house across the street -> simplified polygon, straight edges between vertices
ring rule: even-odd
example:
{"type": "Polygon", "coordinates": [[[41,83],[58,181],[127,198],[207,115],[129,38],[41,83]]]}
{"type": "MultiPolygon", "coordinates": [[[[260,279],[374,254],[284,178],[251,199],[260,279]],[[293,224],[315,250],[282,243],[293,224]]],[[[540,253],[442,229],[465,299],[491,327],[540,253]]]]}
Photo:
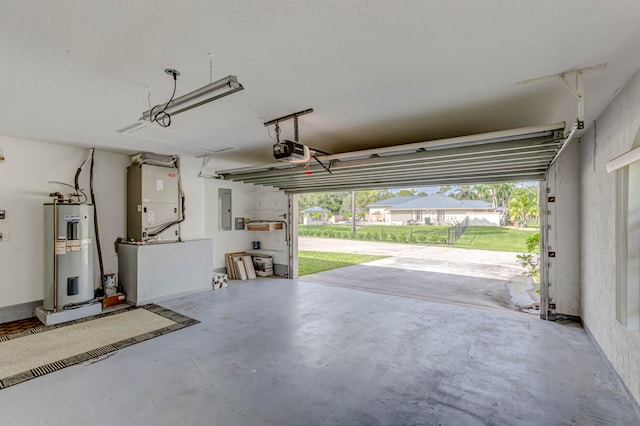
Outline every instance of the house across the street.
{"type": "Polygon", "coordinates": [[[368,221],[383,222],[391,224],[406,224],[413,223],[437,225],[451,225],[462,222],[468,217],[470,226],[501,226],[501,213],[488,202],[477,200],[460,200],[436,194],[425,196],[397,197],[384,200],[368,205],[369,213],[368,221]]]}

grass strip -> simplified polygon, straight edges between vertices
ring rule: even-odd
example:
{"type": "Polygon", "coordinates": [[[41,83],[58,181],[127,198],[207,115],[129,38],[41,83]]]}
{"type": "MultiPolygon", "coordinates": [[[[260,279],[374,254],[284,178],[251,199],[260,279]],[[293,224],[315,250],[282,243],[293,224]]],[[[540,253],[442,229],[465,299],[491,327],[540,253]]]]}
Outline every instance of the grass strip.
{"type": "Polygon", "coordinates": [[[298,251],[298,266],[299,276],[307,275],[357,264],[363,263],[388,257],[388,256],[341,253],[322,252],[312,251],[298,251]]]}
{"type": "Polygon", "coordinates": [[[503,251],[523,253],[527,252],[526,240],[538,231],[522,230],[498,227],[472,226],[474,227],[468,227],[465,233],[453,246],[457,248],[464,248],[486,250],[503,251]]]}

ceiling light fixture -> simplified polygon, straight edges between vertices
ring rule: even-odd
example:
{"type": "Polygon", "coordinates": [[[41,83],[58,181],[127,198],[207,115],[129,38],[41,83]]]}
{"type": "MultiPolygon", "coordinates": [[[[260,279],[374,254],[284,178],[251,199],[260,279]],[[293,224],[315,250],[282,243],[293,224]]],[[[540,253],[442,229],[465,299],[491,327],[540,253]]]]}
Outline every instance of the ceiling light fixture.
{"type": "MultiPolygon", "coordinates": [[[[169,117],[167,126],[170,125],[170,116],[181,113],[200,106],[244,89],[243,85],[239,83],[237,77],[233,75],[228,76],[189,93],[174,99],[170,99],[166,104],[159,104],[148,110],[143,112],[140,120],[151,121],[156,121],[161,125],[166,122],[165,117],[169,117]]],[[[165,72],[173,77],[174,83],[180,73],[172,69],[166,69],[165,72]]]]}

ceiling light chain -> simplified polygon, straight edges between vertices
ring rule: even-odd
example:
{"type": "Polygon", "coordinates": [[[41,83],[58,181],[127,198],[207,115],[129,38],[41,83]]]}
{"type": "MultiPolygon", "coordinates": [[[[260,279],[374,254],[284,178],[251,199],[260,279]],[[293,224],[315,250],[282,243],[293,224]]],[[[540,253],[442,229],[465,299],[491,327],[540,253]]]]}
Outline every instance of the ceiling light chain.
{"type": "Polygon", "coordinates": [[[280,141],[280,134],[281,130],[278,123],[275,124],[275,129],[274,129],[276,136],[276,143],[279,143],[280,141]]]}

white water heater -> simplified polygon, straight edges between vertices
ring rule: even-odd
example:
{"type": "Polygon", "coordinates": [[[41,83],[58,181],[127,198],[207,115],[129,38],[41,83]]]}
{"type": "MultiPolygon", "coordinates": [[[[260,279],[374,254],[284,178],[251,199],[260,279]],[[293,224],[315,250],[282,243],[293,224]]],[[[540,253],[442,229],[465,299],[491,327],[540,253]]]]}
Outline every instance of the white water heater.
{"type": "Polygon", "coordinates": [[[43,308],[47,311],[59,311],[94,299],[93,243],[92,234],[94,214],[94,205],[63,202],[44,204],[45,251],[44,298],[43,308]]]}

